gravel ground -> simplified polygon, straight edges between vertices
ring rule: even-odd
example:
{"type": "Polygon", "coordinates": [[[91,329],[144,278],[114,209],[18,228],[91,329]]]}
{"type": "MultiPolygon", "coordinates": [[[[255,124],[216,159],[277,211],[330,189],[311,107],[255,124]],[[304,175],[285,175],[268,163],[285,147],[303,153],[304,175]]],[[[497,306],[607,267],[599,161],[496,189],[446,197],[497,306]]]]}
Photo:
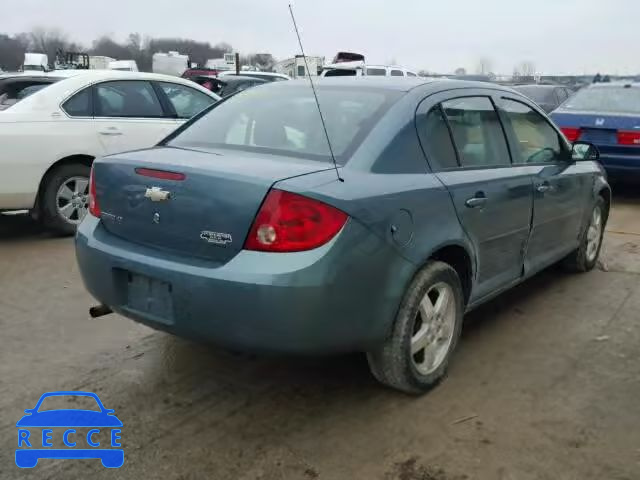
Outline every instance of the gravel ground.
{"type": "Polygon", "coordinates": [[[535,480],[634,480],[640,478],[640,252],[640,195],[617,198],[607,233],[603,259],[598,269],[586,275],[567,275],[554,268],[547,271],[470,314],[448,379],[432,393],[416,399],[381,388],[371,378],[362,355],[327,358],[259,358],[228,353],[156,332],[115,315],[89,321],[87,311],[93,301],[84,290],[76,268],[72,240],[49,237],[24,216],[0,216],[0,478],[91,478],[236,479],[535,480]],[[93,390],[123,421],[124,466],[118,470],[104,469],[97,460],[41,460],[33,470],[17,469],[13,457],[17,442],[16,422],[46,390],[93,390]]]}

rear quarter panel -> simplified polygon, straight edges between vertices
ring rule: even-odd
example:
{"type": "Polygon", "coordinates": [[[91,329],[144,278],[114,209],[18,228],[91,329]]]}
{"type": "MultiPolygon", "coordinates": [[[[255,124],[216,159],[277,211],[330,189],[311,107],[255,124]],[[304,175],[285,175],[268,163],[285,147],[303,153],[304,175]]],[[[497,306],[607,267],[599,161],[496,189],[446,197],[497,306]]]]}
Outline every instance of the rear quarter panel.
{"type": "Polygon", "coordinates": [[[55,162],[68,156],[82,154],[96,157],[102,153],[90,120],[54,119],[41,121],[32,119],[26,116],[12,116],[0,114],[0,167],[4,173],[0,177],[0,209],[27,209],[33,207],[39,185],[44,174],[55,162]]]}

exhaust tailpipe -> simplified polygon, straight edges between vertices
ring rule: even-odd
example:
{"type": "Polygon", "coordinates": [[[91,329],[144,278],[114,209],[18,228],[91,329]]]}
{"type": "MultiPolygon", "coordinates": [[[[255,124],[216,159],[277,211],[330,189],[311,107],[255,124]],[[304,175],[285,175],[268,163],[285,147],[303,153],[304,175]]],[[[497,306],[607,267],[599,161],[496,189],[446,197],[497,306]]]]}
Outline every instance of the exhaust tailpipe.
{"type": "Polygon", "coordinates": [[[90,307],[89,312],[91,318],[96,318],[107,315],[113,313],[112,309],[109,306],[102,304],[96,306],[90,307]]]}

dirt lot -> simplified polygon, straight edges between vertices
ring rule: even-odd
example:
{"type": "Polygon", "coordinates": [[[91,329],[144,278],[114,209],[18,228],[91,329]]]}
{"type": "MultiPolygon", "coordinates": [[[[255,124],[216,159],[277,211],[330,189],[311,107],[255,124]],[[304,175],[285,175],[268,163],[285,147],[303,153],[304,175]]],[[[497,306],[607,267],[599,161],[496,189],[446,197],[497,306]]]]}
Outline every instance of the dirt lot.
{"type": "Polygon", "coordinates": [[[381,388],[370,378],[362,355],[315,359],[251,358],[180,340],[113,315],[90,321],[86,311],[93,301],[84,291],[76,269],[72,240],[49,237],[25,218],[0,216],[0,478],[109,479],[113,478],[214,479],[325,479],[437,480],[492,479],[501,480],[560,479],[636,480],[640,473],[640,196],[625,195],[616,199],[601,267],[590,274],[573,276],[551,269],[471,314],[448,379],[429,395],[415,399],[381,388]],[[123,420],[124,466],[119,470],[105,470],[97,460],[41,460],[34,470],[19,470],[13,460],[18,437],[15,422],[32,406],[43,392],[62,389],[93,391],[123,420]]]}

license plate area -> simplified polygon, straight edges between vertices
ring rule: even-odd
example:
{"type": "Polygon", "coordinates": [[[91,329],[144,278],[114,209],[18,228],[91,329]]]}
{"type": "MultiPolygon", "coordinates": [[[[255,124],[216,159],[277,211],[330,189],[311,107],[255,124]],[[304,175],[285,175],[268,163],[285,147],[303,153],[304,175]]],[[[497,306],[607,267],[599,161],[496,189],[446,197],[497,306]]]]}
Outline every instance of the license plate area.
{"type": "Polygon", "coordinates": [[[148,276],[130,272],[126,272],[126,305],[128,309],[151,316],[157,321],[167,324],[173,324],[173,311],[172,284],[148,276]]]}

